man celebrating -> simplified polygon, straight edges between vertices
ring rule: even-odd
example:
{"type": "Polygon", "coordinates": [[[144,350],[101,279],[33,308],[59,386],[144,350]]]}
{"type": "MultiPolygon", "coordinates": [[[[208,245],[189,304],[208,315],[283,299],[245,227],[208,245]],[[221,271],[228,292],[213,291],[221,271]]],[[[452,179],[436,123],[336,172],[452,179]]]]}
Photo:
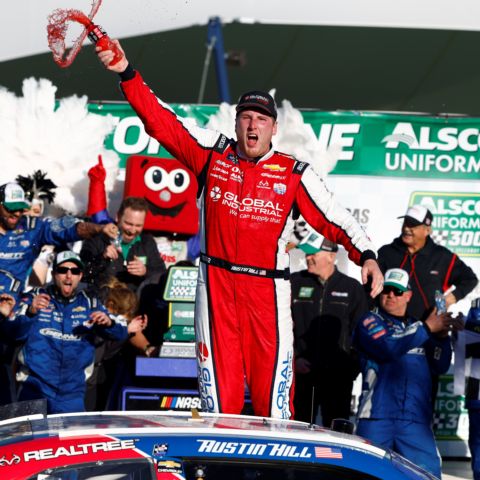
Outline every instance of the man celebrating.
{"type": "MultiPolygon", "coordinates": [[[[117,235],[117,228],[114,224],[98,225],[86,222],[80,222],[72,216],[66,216],[56,219],[50,220],[24,215],[24,212],[31,207],[25,198],[25,192],[19,184],[12,182],[0,186],[0,269],[15,277],[20,283],[19,291],[23,291],[33,265],[44,245],[60,246],[66,248],[68,243],[91,237],[101,232],[113,238],[117,235]]],[[[14,345],[0,342],[0,382],[4,387],[0,394],[0,404],[11,403],[14,399],[13,389],[7,388],[10,382],[14,345]]]]}
{"type": "Polygon", "coordinates": [[[240,413],[244,404],[244,383],[246,379],[256,415],[289,418],[293,410],[293,331],[290,306],[289,258],[286,247],[298,210],[310,225],[330,239],[345,246],[351,259],[362,266],[362,280],[372,277],[372,296],[380,292],[383,278],[376,262],[375,247],[349,212],[337,204],[323,182],[308,164],[273,149],[271,141],[277,130],[277,109],[273,99],[267,92],[253,91],[243,94],[239,99],[235,124],[236,140],[228,138],[221,133],[189,125],[174,114],[171,108],[156,98],[140,76],[129,64],[125,56],[112,66],[113,53],[96,48],[99,58],[108,69],[120,74],[123,93],[142,121],[148,134],[156,139],[179,161],[187,167],[198,177],[201,214],[201,248],[199,276],[197,286],[195,318],[199,385],[203,408],[209,411],[240,413]]]}
{"type": "Polygon", "coordinates": [[[381,247],[379,251],[379,264],[383,272],[392,268],[402,268],[409,273],[412,292],[412,297],[407,307],[407,314],[423,321],[427,317],[435,303],[435,291],[447,292],[453,284],[456,290],[446,295],[446,308],[464,297],[475,288],[478,280],[472,269],[465,264],[458,256],[446,248],[435,243],[430,236],[432,229],[433,215],[428,209],[421,205],[415,205],[408,208],[404,218],[400,237],[396,238],[391,244],[381,247]]]}
{"type": "MultiPolygon", "coordinates": [[[[84,399],[86,379],[93,369],[96,335],[117,340],[125,340],[128,335],[126,325],[118,323],[109,315],[107,310],[96,298],[77,290],[82,277],[83,264],[79,256],[71,251],[63,251],[57,255],[53,267],[53,284],[45,288],[38,288],[24,296],[13,315],[9,316],[1,325],[5,334],[10,338],[24,342],[18,357],[17,381],[20,385],[17,400],[47,399],[47,413],[73,412],[85,410],[84,399]]],[[[131,330],[142,328],[142,320],[138,317],[132,321],[131,330]]]]}
{"type": "Polygon", "coordinates": [[[441,474],[440,458],[437,450],[431,425],[432,413],[432,374],[443,374],[449,369],[452,353],[449,332],[457,323],[447,314],[436,315],[436,308],[423,323],[406,314],[408,304],[412,297],[408,273],[401,269],[389,269],[385,274],[384,287],[379,299],[380,307],[378,311],[368,313],[358,322],[353,342],[361,354],[363,385],[358,414],[357,434],[366,438],[384,447],[392,449],[439,478],[441,474]]]}
{"type": "Polygon", "coordinates": [[[338,418],[349,419],[353,382],[360,371],[357,356],[351,349],[351,339],[357,321],[368,309],[367,295],[359,282],[338,271],[335,265],[338,245],[312,231],[297,247],[306,253],[307,269],[292,275],[292,310],[294,325],[295,349],[295,419],[310,422],[315,420],[317,408],[320,404],[323,425],[329,428],[333,419],[338,418]]]}
{"type": "Polygon", "coordinates": [[[137,197],[127,197],[122,201],[117,214],[117,223],[120,234],[114,243],[107,235],[101,235],[84,242],[80,255],[86,266],[86,281],[99,287],[106,284],[111,277],[116,277],[119,281],[127,284],[131,290],[136,291],[142,282],[153,278],[157,279],[165,270],[165,265],[160,255],[154,239],[151,235],[143,231],[148,205],[145,199],[137,197]]]}

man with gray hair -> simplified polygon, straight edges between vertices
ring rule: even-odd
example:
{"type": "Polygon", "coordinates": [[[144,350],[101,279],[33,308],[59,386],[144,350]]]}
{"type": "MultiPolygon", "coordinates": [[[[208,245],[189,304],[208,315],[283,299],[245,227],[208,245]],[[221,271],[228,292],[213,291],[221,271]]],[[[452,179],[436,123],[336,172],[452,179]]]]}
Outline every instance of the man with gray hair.
{"type": "Polygon", "coordinates": [[[471,268],[467,265],[454,253],[445,247],[434,242],[431,237],[433,221],[433,215],[426,207],[418,204],[409,207],[404,215],[401,230],[401,235],[390,244],[382,246],[379,250],[378,255],[379,264],[382,272],[394,268],[401,268],[408,272],[410,278],[411,292],[411,298],[407,306],[408,314],[421,320],[426,318],[435,304],[435,291],[447,292],[446,301],[447,308],[463,298],[474,289],[479,281],[471,268]],[[456,287],[452,291],[452,286],[456,287]]]}

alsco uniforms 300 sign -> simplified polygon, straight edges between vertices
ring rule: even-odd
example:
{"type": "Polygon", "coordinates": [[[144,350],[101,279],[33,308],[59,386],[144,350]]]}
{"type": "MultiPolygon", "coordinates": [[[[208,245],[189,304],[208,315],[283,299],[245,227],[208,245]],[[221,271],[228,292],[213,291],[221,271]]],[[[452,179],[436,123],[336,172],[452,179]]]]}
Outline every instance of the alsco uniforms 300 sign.
{"type": "MultiPolygon", "coordinates": [[[[293,333],[290,309],[289,260],[286,245],[294,223],[294,211],[298,210],[313,227],[330,239],[345,246],[351,259],[358,264],[368,258],[375,258],[374,247],[353,217],[336,203],[322,181],[307,164],[272,149],[254,163],[238,159],[235,141],[217,132],[197,127],[176,116],[170,108],[155,97],[137,72],[123,76],[122,88],[126,97],[145,125],[146,131],[198,177],[200,190],[201,261],[197,291],[195,316],[200,392],[204,409],[239,414],[244,404],[244,381],[245,377],[256,415],[286,418],[292,415],[293,347],[293,333]]],[[[149,168],[148,161],[144,167],[146,175],[149,168]]]]}

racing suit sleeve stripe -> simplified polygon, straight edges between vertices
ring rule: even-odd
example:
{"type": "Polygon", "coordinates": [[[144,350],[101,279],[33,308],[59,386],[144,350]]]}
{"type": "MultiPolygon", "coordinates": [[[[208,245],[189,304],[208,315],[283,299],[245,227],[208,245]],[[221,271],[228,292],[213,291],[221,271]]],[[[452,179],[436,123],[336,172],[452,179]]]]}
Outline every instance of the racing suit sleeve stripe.
{"type": "Polygon", "coordinates": [[[362,228],[351,214],[335,200],[333,194],[329,191],[324,182],[309,166],[303,173],[296,197],[296,202],[301,214],[312,227],[327,238],[345,247],[351,260],[360,265],[363,253],[371,250],[373,259],[376,255],[376,249],[362,228]]]}
{"type": "Polygon", "coordinates": [[[121,83],[122,92],[143,123],[147,133],[161,143],[163,147],[178,160],[193,171],[195,175],[199,175],[204,165],[207,161],[210,150],[215,144],[221,133],[200,127],[192,120],[185,119],[176,115],[170,106],[160,101],[144,82],[140,75],[137,71],[134,78],[121,83]]]}

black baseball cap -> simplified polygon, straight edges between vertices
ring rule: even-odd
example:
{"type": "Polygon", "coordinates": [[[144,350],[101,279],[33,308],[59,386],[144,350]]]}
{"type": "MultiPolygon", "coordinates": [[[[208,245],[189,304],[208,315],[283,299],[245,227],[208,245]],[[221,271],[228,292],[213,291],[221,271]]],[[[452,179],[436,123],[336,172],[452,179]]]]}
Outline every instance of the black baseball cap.
{"type": "Polygon", "coordinates": [[[239,99],[236,108],[237,113],[249,109],[256,110],[260,110],[275,119],[277,118],[277,110],[275,102],[273,98],[269,93],[261,91],[250,91],[243,94],[239,99]]]}

